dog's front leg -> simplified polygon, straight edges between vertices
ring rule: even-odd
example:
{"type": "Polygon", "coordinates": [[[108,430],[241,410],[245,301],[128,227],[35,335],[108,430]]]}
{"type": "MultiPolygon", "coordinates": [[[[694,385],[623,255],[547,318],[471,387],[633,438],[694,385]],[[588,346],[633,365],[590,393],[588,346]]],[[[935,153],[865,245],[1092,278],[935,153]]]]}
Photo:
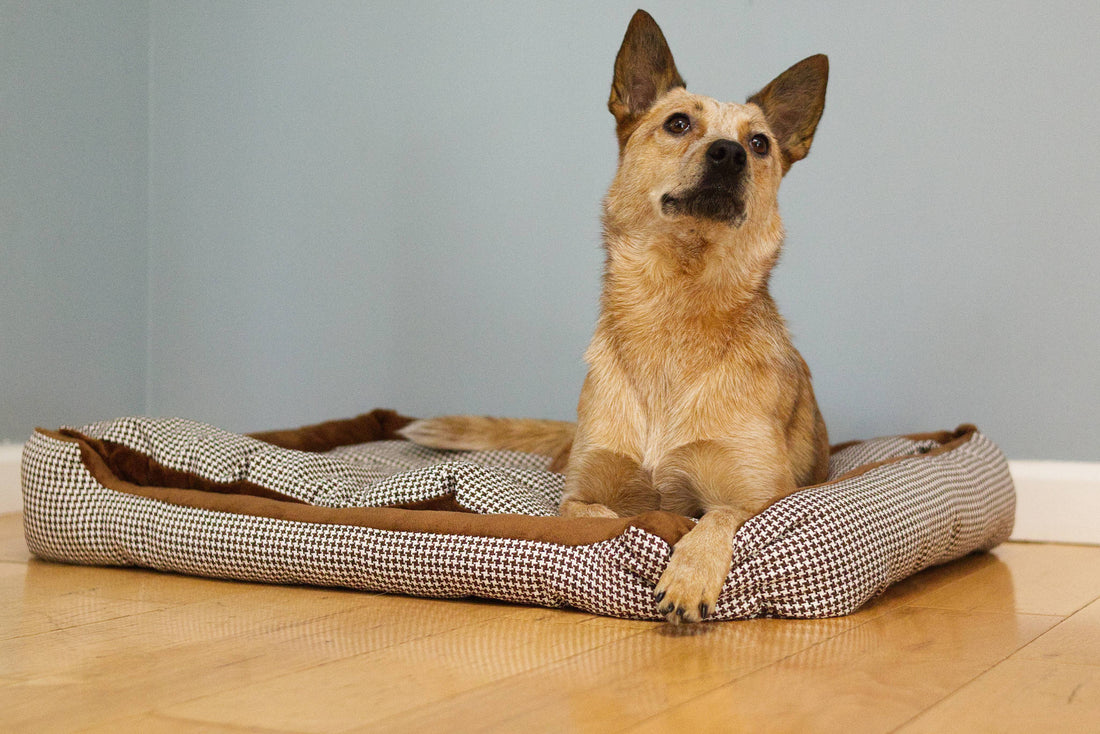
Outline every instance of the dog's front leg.
{"type": "Polygon", "coordinates": [[[605,449],[583,448],[574,448],[566,474],[565,489],[560,509],[562,515],[574,517],[627,517],[659,508],[660,499],[653,487],[650,473],[642,469],[635,460],[605,449]]]}
{"type": "Polygon", "coordinates": [[[797,488],[776,442],[736,442],[700,441],[676,448],[657,469],[654,480],[662,499],[662,508],[686,514],[693,508],[704,512],[698,523],[675,544],[672,556],[655,589],[655,599],[660,613],[673,623],[701,621],[712,612],[730,569],[734,536],[744,522],[797,488]]]}
{"type": "Polygon", "coordinates": [[[656,587],[654,597],[660,613],[673,623],[696,622],[706,618],[714,608],[730,569],[734,536],[749,514],[736,508],[721,508],[706,512],[694,527],[675,544],[672,556],[656,587]]]}

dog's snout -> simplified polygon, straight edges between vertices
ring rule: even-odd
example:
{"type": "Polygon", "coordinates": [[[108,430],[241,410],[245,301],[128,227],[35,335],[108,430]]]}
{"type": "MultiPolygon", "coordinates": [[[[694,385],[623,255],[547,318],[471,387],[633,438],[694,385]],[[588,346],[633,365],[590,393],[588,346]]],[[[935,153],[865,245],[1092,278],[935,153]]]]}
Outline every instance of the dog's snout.
{"type": "Polygon", "coordinates": [[[706,155],[709,165],[735,170],[742,168],[747,160],[747,154],[743,146],[736,141],[725,139],[713,141],[707,150],[706,155]]]}

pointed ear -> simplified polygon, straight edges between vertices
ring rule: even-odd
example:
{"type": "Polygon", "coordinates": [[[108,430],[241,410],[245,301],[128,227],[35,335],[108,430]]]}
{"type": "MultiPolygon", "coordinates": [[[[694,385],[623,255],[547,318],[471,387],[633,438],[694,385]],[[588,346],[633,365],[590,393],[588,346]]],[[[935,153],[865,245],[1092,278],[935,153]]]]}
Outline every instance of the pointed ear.
{"type": "Polygon", "coordinates": [[[660,97],[673,88],[686,86],[677,70],[670,50],[660,29],[652,17],[643,10],[638,10],[632,18],[615,61],[614,74],[608,106],[616,121],[620,147],[622,147],[640,119],[660,97]]]}
{"type": "Polygon", "coordinates": [[[809,151],[817,125],[823,112],[829,67],[827,56],[819,54],[800,61],[784,72],[759,92],[749,98],[748,102],[758,105],[764,112],[769,125],[776,136],[782,153],[784,175],[794,162],[805,157],[809,151]]]}

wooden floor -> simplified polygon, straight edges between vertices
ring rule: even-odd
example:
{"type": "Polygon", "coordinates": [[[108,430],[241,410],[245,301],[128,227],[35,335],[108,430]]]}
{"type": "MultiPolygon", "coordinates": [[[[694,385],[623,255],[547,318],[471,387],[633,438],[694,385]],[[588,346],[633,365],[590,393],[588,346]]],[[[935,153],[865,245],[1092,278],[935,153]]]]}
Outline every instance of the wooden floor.
{"type": "Polygon", "coordinates": [[[916,575],[851,617],[816,621],[761,620],[707,624],[685,632],[660,624],[623,621],[580,613],[473,601],[436,601],[335,590],[252,585],[130,570],[74,567],[32,560],[26,550],[19,515],[0,516],[0,731],[193,732],[641,731],[1040,732],[1100,732],[1100,547],[1014,544],[916,575]]]}

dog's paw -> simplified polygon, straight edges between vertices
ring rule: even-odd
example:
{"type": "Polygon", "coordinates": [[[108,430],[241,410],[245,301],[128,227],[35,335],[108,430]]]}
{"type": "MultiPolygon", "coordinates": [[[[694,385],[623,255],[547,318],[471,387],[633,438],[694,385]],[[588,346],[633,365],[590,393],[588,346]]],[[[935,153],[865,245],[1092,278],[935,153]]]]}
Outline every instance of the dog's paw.
{"type": "Polygon", "coordinates": [[[654,598],[660,614],[673,624],[698,622],[708,617],[715,607],[730,568],[730,559],[728,555],[706,547],[695,547],[692,542],[685,543],[689,536],[685,535],[677,545],[673,554],[655,589],[654,598]]]}

